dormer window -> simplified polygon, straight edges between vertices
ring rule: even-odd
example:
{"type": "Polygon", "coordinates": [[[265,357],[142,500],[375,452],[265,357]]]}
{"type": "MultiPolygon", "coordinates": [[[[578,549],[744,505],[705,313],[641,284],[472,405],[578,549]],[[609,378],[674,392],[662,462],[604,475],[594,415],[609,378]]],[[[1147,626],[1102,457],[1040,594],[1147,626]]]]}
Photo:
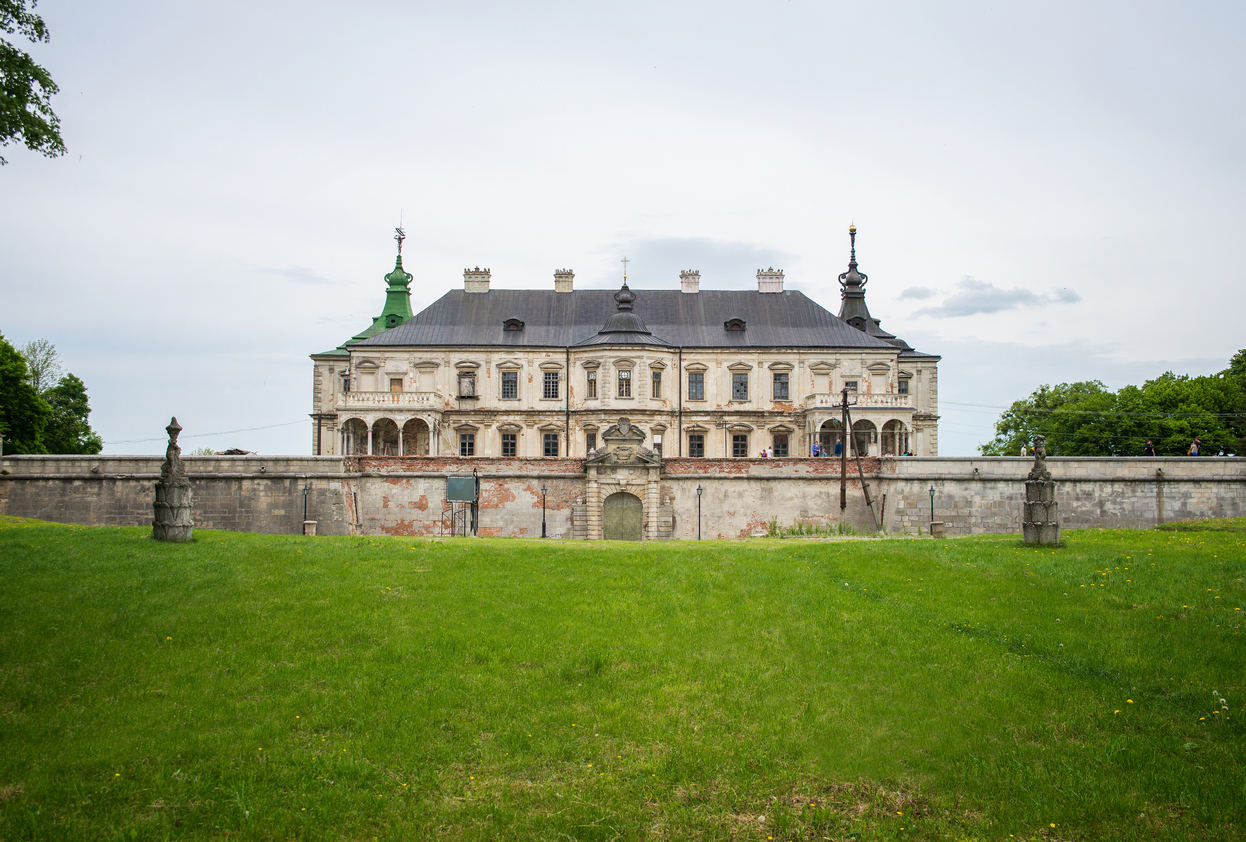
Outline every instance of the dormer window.
{"type": "Polygon", "coordinates": [[[505,319],[503,323],[503,332],[523,332],[526,323],[516,318],[505,319]]]}
{"type": "Polygon", "coordinates": [[[746,327],[746,324],[744,320],[737,318],[733,318],[724,323],[725,330],[730,331],[744,331],[746,327]]]}

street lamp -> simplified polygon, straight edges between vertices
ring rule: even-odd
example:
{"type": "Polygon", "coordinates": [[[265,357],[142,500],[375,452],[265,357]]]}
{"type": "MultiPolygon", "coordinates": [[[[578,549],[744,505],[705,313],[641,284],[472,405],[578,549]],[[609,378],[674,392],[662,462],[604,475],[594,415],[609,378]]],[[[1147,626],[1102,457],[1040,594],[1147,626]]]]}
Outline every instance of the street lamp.
{"type": "Polygon", "coordinates": [[[541,488],[542,498],[542,525],[541,538],[547,538],[546,515],[546,500],[547,488],[544,484],[541,488]]]}
{"type": "Polygon", "coordinates": [[[698,540],[701,540],[701,501],[703,490],[699,483],[696,489],[698,509],[698,540]]]}
{"type": "Polygon", "coordinates": [[[931,512],[930,523],[931,521],[930,530],[932,537],[933,535],[933,528],[935,517],[935,500],[934,502],[935,494],[935,488],[932,483],[929,491],[931,502],[931,512]]]}
{"type": "Polygon", "coordinates": [[[303,534],[306,534],[307,526],[309,483],[306,483],[302,490],[304,506],[303,517],[303,526],[302,528],[303,534]]]}

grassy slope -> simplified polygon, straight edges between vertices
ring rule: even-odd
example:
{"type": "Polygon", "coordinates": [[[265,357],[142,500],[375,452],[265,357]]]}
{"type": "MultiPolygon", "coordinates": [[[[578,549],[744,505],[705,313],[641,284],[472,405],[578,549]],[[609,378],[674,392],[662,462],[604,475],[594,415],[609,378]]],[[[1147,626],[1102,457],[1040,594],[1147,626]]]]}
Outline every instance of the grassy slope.
{"type": "Polygon", "coordinates": [[[1246,838],[1246,754],[1239,711],[1245,678],[1246,531],[1072,532],[1061,550],[1026,549],[1010,537],[925,541],[637,544],[283,537],[199,531],[194,545],[158,545],[141,529],[84,528],[0,518],[0,838],[528,838],[951,839],[1246,838]]]}

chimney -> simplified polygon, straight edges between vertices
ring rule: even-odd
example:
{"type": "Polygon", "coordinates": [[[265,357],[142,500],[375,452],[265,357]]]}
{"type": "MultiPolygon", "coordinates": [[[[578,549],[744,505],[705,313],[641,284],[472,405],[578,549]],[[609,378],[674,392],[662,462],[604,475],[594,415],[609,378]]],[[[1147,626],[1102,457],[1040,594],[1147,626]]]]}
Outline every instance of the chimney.
{"type": "Polygon", "coordinates": [[[488,293],[490,288],[490,271],[488,268],[482,269],[478,266],[474,269],[464,269],[464,289],[466,293],[488,293]]]}
{"type": "Polygon", "coordinates": [[[770,268],[766,270],[758,270],[756,275],[757,279],[759,293],[783,293],[784,274],[782,270],[776,270],[770,268]]]}
{"type": "Polygon", "coordinates": [[[555,289],[555,293],[571,293],[573,290],[573,281],[574,275],[573,271],[564,269],[554,271],[555,289]]]}
{"type": "Polygon", "coordinates": [[[699,270],[684,270],[680,272],[681,290],[684,293],[699,293],[700,274],[699,270]]]}

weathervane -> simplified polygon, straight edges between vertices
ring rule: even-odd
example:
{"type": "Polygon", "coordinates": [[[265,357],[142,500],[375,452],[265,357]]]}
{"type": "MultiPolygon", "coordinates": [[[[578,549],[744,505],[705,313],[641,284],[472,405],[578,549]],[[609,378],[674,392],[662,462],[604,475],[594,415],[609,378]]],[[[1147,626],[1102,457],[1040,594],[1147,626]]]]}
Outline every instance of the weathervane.
{"type": "Polygon", "coordinates": [[[401,256],[402,245],[403,241],[406,237],[405,232],[401,224],[401,219],[400,221],[400,226],[395,229],[396,232],[395,237],[398,243],[398,255],[401,256]]]}

